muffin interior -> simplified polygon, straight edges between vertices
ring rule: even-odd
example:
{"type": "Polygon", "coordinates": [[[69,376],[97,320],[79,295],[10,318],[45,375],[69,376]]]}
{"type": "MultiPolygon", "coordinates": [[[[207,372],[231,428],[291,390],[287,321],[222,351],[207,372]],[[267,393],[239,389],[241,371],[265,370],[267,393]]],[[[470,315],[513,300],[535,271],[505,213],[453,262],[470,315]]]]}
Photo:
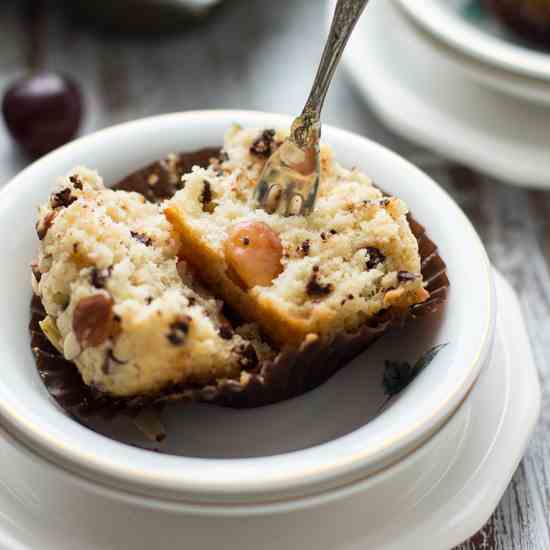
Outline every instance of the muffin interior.
{"type": "MultiPolygon", "coordinates": [[[[166,211],[182,241],[182,253],[192,263],[202,249],[210,259],[200,258],[221,267],[231,277],[225,246],[233,228],[244,222],[267,225],[280,240],[282,252],[280,273],[266,285],[258,285],[246,290],[247,297],[256,302],[259,308],[270,309],[273,315],[264,320],[246,308],[244,316],[259,322],[267,330],[266,324],[278,315],[283,323],[285,319],[300,320],[303,326],[299,339],[309,332],[321,333],[329,337],[343,330],[355,330],[383,309],[394,306],[405,307],[428,298],[422,280],[418,245],[407,221],[407,206],[396,197],[386,197],[366,176],[356,169],[346,170],[335,161],[329,148],[323,147],[321,153],[322,180],[315,210],[310,216],[283,217],[257,208],[253,200],[253,189],[267,158],[286,137],[282,131],[245,130],[236,126],[226,136],[222,161],[212,163],[207,169],[196,167],[182,179],[183,187],[166,205],[166,211]]],[[[244,296],[232,297],[222,283],[220,295],[238,309],[244,296]]]]}
{"type": "MultiPolygon", "coordinates": [[[[146,193],[107,189],[96,173],[80,167],[61,180],[45,205],[40,208],[37,229],[41,243],[39,256],[33,267],[33,286],[47,313],[41,328],[66,359],[74,362],[87,385],[107,395],[123,397],[157,394],[177,385],[198,388],[234,380],[244,384],[283,349],[328,345],[340,334],[356,331],[387,309],[405,313],[411,305],[421,303],[429,297],[422,278],[418,244],[408,222],[406,204],[394,197],[386,197],[361,171],[342,169],[326,146],[321,149],[322,183],[315,212],[306,218],[299,216],[286,218],[257,209],[251,196],[266,159],[286,137],[284,132],[272,130],[245,130],[236,126],[227,133],[222,154],[185,174],[174,155],[159,164],[166,167],[167,185],[160,190],[158,197],[175,194],[171,200],[154,203],[146,193]],[[244,289],[228,263],[227,242],[235,227],[242,223],[266,228],[280,253],[274,274],[267,282],[244,289]],[[232,323],[222,313],[222,300],[250,324],[232,323]],[[220,275],[221,282],[210,277],[220,275]]],[[[145,170],[145,190],[154,195],[162,179],[145,170]]],[[[253,231],[243,241],[265,241],[265,235],[253,231]]]]}

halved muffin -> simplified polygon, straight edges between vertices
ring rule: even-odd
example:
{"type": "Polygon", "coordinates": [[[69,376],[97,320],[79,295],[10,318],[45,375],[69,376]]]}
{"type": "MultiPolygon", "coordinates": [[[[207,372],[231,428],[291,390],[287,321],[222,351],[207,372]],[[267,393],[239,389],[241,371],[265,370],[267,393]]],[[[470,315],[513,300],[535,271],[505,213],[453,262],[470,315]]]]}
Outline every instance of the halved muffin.
{"type": "Polygon", "coordinates": [[[33,287],[48,314],[40,326],[54,346],[77,366],[85,383],[106,394],[120,397],[157,393],[175,384],[203,385],[230,378],[237,380],[260,361],[273,355],[270,349],[257,338],[253,328],[243,327],[244,338],[236,333],[221,313],[221,305],[198,285],[186,265],[176,257],[182,245],[165,218],[159,205],[147,202],[141,194],[106,189],[97,173],[80,167],[59,181],[57,188],[39,211],[37,230],[40,241],[39,256],[33,267],[33,287]]]}
{"type": "Polygon", "coordinates": [[[329,148],[324,146],[321,151],[322,180],[315,210],[310,216],[283,217],[258,209],[253,200],[254,187],[267,158],[285,137],[284,132],[271,130],[245,130],[235,125],[226,136],[222,160],[211,164],[207,169],[197,167],[183,178],[183,188],[166,204],[165,213],[181,241],[180,255],[197,269],[212,291],[238,311],[246,320],[257,322],[267,337],[280,346],[297,347],[312,337],[328,344],[339,333],[354,331],[372,321],[383,311],[402,311],[429,298],[422,276],[418,244],[407,221],[407,207],[399,198],[385,196],[361,171],[344,169],[335,161],[329,148]]]}

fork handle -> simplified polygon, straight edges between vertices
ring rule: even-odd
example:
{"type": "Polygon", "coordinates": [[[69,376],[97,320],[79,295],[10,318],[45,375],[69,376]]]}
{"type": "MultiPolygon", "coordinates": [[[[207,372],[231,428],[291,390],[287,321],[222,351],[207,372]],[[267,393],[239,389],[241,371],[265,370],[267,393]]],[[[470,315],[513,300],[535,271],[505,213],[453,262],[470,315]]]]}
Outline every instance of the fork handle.
{"type": "Polygon", "coordinates": [[[321,111],[333,76],[342,54],[355,26],[367,5],[369,0],[338,0],[329,35],[312,89],[300,118],[309,126],[320,120],[321,111]]]}

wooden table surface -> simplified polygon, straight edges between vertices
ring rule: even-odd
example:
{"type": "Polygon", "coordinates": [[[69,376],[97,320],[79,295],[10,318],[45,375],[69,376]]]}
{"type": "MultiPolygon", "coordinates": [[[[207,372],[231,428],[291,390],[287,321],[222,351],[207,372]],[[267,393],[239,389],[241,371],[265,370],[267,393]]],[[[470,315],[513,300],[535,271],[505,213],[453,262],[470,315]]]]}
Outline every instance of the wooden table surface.
{"type": "MultiPolygon", "coordinates": [[[[44,9],[28,9],[28,2],[1,0],[0,5],[0,92],[12,79],[32,66],[67,72],[80,81],[86,95],[87,113],[83,133],[134,118],[181,110],[221,108],[252,109],[296,114],[301,107],[311,82],[324,37],[324,3],[317,0],[228,0],[208,19],[174,34],[162,33],[139,37],[116,33],[100,33],[83,24],[67,19],[58,8],[44,9]]],[[[383,127],[349,83],[342,69],[336,77],[326,105],[325,121],[369,137],[390,147],[429,173],[459,202],[479,231],[494,264],[512,283],[519,293],[543,387],[543,412],[526,454],[497,510],[483,530],[460,549],[539,550],[550,548],[548,505],[550,493],[550,272],[550,194],[509,187],[466,168],[458,166],[398,137],[383,127]]],[[[13,146],[0,124],[0,186],[28,163],[13,146]]]]}

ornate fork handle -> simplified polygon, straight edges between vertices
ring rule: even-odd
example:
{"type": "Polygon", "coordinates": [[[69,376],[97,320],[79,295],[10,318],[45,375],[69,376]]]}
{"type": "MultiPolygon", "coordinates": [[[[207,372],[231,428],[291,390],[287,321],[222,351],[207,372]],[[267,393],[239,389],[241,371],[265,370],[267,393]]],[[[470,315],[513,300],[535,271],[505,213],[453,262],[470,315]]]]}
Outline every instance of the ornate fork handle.
{"type": "Polygon", "coordinates": [[[318,139],[320,131],[320,115],[332,79],[343,52],[355,26],[367,5],[369,0],[338,0],[328,39],[323,54],[310,94],[301,115],[293,124],[292,133],[293,140],[302,148],[318,139]]]}
{"type": "Polygon", "coordinates": [[[265,165],[255,188],[254,194],[257,205],[270,213],[278,213],[284,216],[299,215],[308,215],[313,211],[320,183],[320,154],[319,141],[321,130],[320,115],[329,86],[341,56],[355,26],[367,5],[369,0],[338,0],[328,38],[312,89],[301,115],[294,120],[290,135],[270,157],[265,165]]]}

